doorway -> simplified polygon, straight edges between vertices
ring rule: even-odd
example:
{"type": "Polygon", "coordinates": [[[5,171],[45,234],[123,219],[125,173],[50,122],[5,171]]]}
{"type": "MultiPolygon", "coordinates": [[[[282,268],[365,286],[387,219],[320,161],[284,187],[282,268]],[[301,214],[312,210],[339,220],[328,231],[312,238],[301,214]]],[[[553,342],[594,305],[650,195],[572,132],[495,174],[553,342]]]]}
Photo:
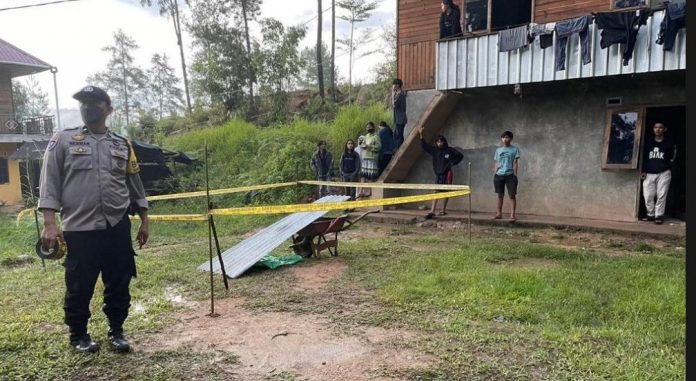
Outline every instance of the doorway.
{"type": "MultiPolygon", "coordinates": [[[[643,135],[643,143],[654,138],[653,127],[655,123],[660,122],[664,124],[667,128],[666,136],[672,138],[675,143],[677,151],[676,159],[672,167],[672,177],[666,201],[665,217],[685,221],[685,201],[686,175],[685,160],[686,126],[685,106],[670,106],[668,107],[647,107],[645,113],[645,119],[643,135]]],[[[638,219],[643,218],[647,215],[643,196],[642,181],[639,191],[639,200],[638,219]]]]}

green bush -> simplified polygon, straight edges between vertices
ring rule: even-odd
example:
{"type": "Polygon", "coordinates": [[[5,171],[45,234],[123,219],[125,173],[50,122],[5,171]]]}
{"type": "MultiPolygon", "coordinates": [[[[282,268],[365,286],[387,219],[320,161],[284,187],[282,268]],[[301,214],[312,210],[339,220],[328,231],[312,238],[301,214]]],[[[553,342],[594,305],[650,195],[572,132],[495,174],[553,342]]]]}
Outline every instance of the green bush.
{"type": "MultiPolygon", "coordinates": [[[[295,118],[292,122],[260,128],[241,120],[235,119],[216,127],[200,128],[165,138],[162,145],[168,149],[179,150],[195,155],[203,161],[204,155],[204,145],[208,145],[210,189],[313,179],[313,174],[310,167],[310,160],[319,140],[326,140],[334,158],[334,168],[338,170],[338,162],[346,140],[355,139],[364,132],[365,124],[370,120],[376,123],[382,120],[390,121],[390,113],[379,104],[368,107],[352,106],[340,109],[333,123],[321,122],[311,122],[302,118],[295,118]]],[[[241,195],[232,196],[225,199],[239,202],[264,204],[271,203],[286,203],[302,201],[315,191],[315,187],[297,186],[241,195]]],[[[182,190],[203,189],[205,182],[205,172],[202,167],[190,167],[180,171],[182,190]]]]}

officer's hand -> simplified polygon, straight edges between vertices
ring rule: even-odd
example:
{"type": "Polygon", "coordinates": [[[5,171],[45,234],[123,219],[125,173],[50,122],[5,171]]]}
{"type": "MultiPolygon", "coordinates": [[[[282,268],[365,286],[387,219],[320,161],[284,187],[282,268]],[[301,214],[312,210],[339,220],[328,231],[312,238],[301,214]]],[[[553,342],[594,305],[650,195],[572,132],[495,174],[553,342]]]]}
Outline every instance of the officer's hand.
{"type": "Polygon", "coordinates": [[[137,235],[137,240],[140,246],[140,248],[147,243],[149,236],[149,223],[146,221],[141,221],[141,222],[137,235]]]}
{"type": "Polygon", "coordinates": [[[45,225],[42,231],[41,235],[42,245],[44,249],[51,249],[56,243],[57,237],[63,238],[62,232],[55,223],[53,224],[49,224],[45,225]]]}

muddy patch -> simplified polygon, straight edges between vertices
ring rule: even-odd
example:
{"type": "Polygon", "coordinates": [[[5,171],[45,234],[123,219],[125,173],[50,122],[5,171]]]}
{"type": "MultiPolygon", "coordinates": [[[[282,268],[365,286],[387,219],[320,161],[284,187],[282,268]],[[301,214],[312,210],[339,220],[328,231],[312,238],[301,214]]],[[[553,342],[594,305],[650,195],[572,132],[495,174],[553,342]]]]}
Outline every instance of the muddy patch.
{"type": "Polygon", "coordinates": [[[241,299],[223,299],[216,304],[216,310],[221,316],[212,318],[205,315],[206,305],[202,303],[192,310],[179,316],[176,324],[166,331],[153,338],[148,338],[136,344],[147,352],[184,348],[198,352],[223,351],[239,355],[238,361],[220,366],[227,372],[238,376],[245,380],[256,380],[267,379],[281,373],[297,375],[298,379],[315,380],[389,380],[400,379],[391,376],[409,369],[424,368],[432,364],[433,359],[405,347],[416,338],[416,334],[378,328],[371,328],[349,335],[343,334],[332,328],[327,317],[315,314],[298,314],[246,310],[241,299]]]}

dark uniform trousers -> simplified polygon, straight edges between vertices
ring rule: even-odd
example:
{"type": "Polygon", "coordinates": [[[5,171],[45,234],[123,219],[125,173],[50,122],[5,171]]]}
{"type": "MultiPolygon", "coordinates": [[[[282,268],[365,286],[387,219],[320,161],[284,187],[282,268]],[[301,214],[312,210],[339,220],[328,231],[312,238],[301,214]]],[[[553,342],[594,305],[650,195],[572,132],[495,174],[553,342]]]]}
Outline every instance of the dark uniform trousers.
{"type": "Polygon", "coordinates": [[[114,226],[107,224],[106,230],[82,231],[72,231],[64,232],[64,237],[69,251],[64,262],[66,290],[64,304],[65,322],[70,328],[71,339],[76,339],[87,333],[87,324],[91,315],[89,307],[94,291],[96,282],[100,272],[104,286],[104,302],[103,311],[107,316],[111,330],[119,333],[127,316],[131,298],[128,290],[131,278],[136,276],[135,255],[131,240],[131,222],[125,213],[124,218],[114,226]]]}

